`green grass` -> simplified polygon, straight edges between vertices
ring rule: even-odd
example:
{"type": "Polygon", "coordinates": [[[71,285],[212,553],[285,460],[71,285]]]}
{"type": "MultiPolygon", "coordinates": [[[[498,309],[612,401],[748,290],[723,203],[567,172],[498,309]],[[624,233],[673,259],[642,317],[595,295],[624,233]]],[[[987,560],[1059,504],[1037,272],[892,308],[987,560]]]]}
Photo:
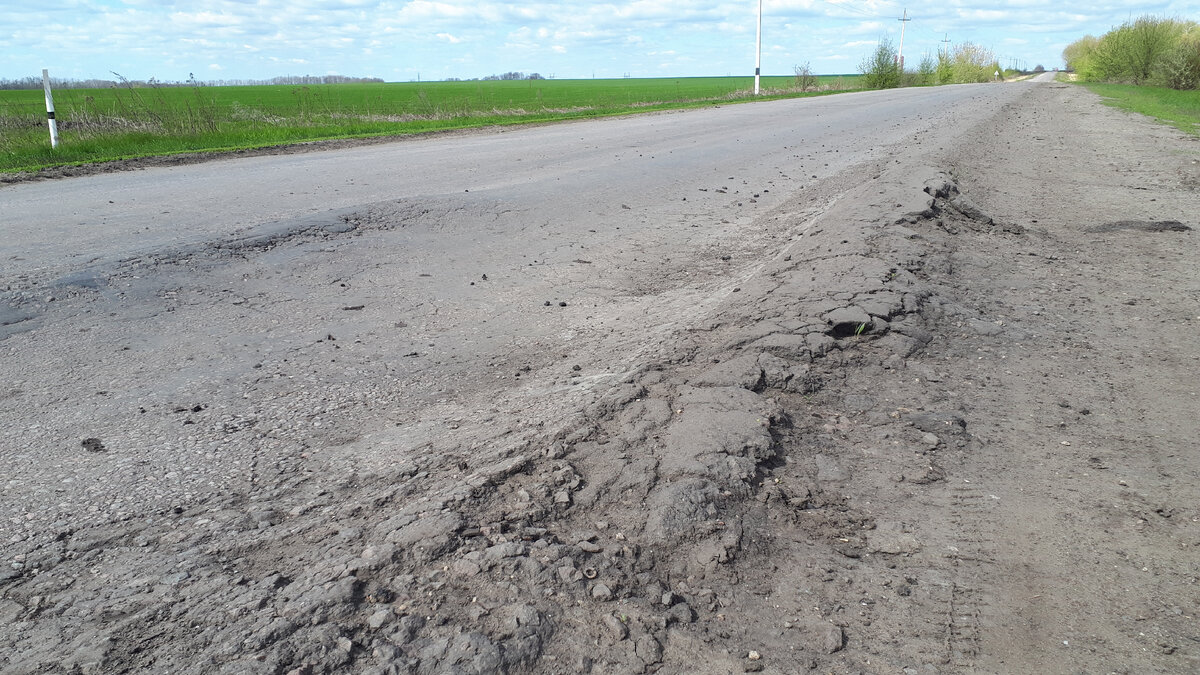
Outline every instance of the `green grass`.
{"type": "Polygon", "coordinates": [[[1200,90],[1183,91],[1166,88],[1128,85],[1095,83],[1085,83],[1084,86],[1103,97],[1106,104],[1145,115],[1175,127],[1187,133],[1200,136],[1200,90]]]}
{"type": "MultiPolygon", "coordinates": [[[[50,149],[42,91],[0,91],[0,172],[31,171],[44,167],[190,152],[213,152],[281,145],[318,140],[397,135],[504,124],[517,124],[714,105],[750,100],[751,77],[595,80],[480,81],[417,83],[376,83],[296,86],[286,85],[231,87],[146,87],[56,91],[54,97],[61,142],[57,150],[50,149]]],[[[789,90],[793,77],[762,77],[765,99],[802,95],[789,90]]],[[[826,89],[857,89],[857,76],[825,76],[819,81],[826,89]]]]}

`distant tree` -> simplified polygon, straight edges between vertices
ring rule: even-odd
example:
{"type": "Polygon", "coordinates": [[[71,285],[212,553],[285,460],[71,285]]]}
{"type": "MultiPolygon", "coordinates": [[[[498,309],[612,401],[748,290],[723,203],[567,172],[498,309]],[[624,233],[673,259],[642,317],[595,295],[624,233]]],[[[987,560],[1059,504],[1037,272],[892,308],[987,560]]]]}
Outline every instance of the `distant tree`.
{"type": "Polygon", "coordinates": [[[988,82],[993,79],[994,73],[1001,70],[992,51],[969,42],[956,44],[951,55],[953,74],[953,81],[959,83],[988,82]]]}
{"type": "Polygon", "coordinates": [[[925,53],[923,56],[916,72],[916,84],[923,86],[933,85],[937,83],[937,62],[929,53],[925,53]]]}
{"type": "Polygon", "coordinates": [[[1033,72],[1037,73],[1041,73],[1045,72],[1045,68],[1040,64],[1037,64],[1033,70],[1033,72]]]}
{"type": "Polygon", "coordinates": [[[525,79],[532,80],[542,80],[547,79],[540,74],[535,72],[527,76],[525,79]]]}
{"type": "Polygon", "coordinates": [[[500,75],[499,79],[508,81],[511,80],[519,80],[524,79],[524,74],[520,72],[514,71],[512,72],[507,72],[501,75],[500,75]]]}
{"type": "Polygon", "coordinates": [[[870,89],[880,89],[896,87],[900,85],[901,73],[898,61],[898,51],[889,39],[883,38],[869,57],[860,64],[859,69],[864,76],[864,85],[870,89]]]}
{"type": "Polygon", "coordinates": [[[1083,79],[1092,79],[1091,74],[1095,68],[1096,54],[1099,47],[1100,39],[1091,35],[1087,35],[1066,46],[1061,54],[1068,70],[1075,72],[1083,79]]]}
{"type": "Polygon", "coordinates": [[[947,52],[939,52],[937,56],[937,61],[935,70],[936,74],[936,84],[949,84],[954,82],[954,66],[952,56],[947,52]]]}

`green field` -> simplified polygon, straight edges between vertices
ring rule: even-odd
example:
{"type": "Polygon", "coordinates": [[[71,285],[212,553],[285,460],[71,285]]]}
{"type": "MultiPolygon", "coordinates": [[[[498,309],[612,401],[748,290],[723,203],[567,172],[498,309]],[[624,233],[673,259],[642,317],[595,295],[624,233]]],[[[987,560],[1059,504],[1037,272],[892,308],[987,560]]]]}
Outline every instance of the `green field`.
{"type": "Polygon", "coordinates": [[[1152,117],[1194,135],[1200,135],[1200,90],[1177,90],[1166,88],[1115,84],[1085,83],[1084,86],[1103,97],[1106,104],[1152,117]]]}
{"type": "MultiPolygon", "coordinates": [[[[119,87],[107,89],[64,89],[53,94],[62,144],[51,151],[42,91],[0,91],[0,172],[29,171],[43,167],[187,152],[210,152],[271,146],[315,140],[395,135],[502,124],[517,124],[655,110],[716,105],[751,100],[752,77],[596,80],[538,80],[344,84],[297,86],[285,85],[230,87],[119,87]]],[[[792,89],[793,77],[762,77],[763,90],[767,98],[804,95],[792,89]]],[[[819,77],[822,91],[857,89],[856,75],[819,77]]]]}

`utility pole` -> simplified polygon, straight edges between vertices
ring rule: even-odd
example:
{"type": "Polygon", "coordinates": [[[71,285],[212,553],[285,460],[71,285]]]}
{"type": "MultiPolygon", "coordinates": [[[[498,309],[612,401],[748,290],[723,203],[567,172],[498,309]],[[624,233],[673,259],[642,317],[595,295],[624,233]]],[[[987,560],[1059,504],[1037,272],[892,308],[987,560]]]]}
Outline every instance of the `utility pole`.
{"type": "Polygon", "coordinates": [[[754,95],[759,95],[760,91],[761,57],[761,40],[762,18],[762,0],[758,1],[758,17],[756,35],[756,62],[754,88],[754,95]]]}
{"type": "Polygon", "coordinates": [[[949,46],[950,42],[948,38],[948,32],[944,38],[941,42],[945,45],[942,51],[948,56],[949,54],[949,46]]]}
{"type": "Polygon", "coordinates": [[[903,48],[906,23],[912,19],[907,17],[907,11],[905,8],[902,18],[898,19],[902,24],[902,30],[897,59],[901,72],[903,72],[904,66],[903,48]]]}

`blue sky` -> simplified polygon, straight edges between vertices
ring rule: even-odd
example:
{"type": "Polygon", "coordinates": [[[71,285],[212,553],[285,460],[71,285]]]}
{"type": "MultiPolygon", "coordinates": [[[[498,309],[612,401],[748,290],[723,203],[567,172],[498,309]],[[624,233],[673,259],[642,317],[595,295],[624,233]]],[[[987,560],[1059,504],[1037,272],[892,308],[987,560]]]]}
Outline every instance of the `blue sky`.
{"type": "MultiPolygon", "coordinates": [[[[379,77],[389,81],[479,77],[507,71],[535,72],[560,78],[690,76],[753,74],[757,0],[644,0],[600,2],[509,2],[440,0],[221,0],[188,3],[147,0],[67,0],[43,2],[0,0],[0,79],[38,76],[47,67],[55,78],[111,78],[114,71],[130,79],[186,80],[193,72],[197,79],[266,79],[277,75],[332,74],[379,77]]],[[[791,74],[794,65],[808,62],[817,73],[853,73],[882,36],[899,43],[902,11],[908,10],[903,52],[912,67],[923,53],[936,53],[945,37],[951,44],[968,41],[992,50],[1004,65],[1059,67],[1062,47],[1085,34],[1100,34],[1142,13],[1200,20],[1200,0],[1158,2],[1103,0],[1069,6],[1047,0],[914,2],[818,0],[763,0],[763,74],[791,74]]]]}

